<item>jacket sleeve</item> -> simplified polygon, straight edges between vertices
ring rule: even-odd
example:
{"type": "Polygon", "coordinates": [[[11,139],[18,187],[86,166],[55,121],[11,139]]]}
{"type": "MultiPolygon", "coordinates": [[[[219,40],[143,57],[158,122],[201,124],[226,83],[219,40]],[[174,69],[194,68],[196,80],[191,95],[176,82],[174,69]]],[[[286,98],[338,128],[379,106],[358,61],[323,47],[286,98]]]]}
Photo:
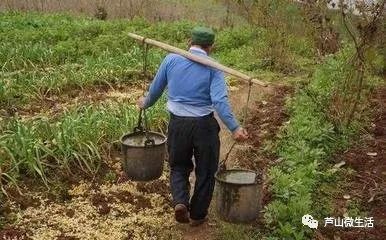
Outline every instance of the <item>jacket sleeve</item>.
{"type": "Polygon", "coordinates": [[[145,100],[145,108],[148,108],[154,105],[155,103],[159,98],[162,94],[164,90],[167,85],[167,69],[169,62],[169,57],[167,56],[163,61],[160,66],[155,77],[154,78],[150,86],[148,95],[147,96],[145,100]]]}
{"type": "Polygon", "coordinates": [[[227,127],[231,132],[235,131],[239,126],[239,125],[234,116],[231,109],[228,98],[226,85],[224,75],[221,71],[217,70],[213,70],[212,75],[213,73],[210,89],[211,100],[213,105],[221,120],[227,127]]]}

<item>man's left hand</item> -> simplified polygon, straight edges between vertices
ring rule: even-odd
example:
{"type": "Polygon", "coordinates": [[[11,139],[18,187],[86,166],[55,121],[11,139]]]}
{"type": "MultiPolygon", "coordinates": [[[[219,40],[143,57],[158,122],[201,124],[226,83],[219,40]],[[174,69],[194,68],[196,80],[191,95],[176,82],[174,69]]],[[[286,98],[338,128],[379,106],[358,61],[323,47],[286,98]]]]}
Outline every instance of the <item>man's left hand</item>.
{"type": "Polygon", "coordinates": [[[232,135],[233,135],[233,139],[237,141],[244,141],[248,139],[248,133],[244,128],[240,127],[238,129],[234,131],[232,135]]]}

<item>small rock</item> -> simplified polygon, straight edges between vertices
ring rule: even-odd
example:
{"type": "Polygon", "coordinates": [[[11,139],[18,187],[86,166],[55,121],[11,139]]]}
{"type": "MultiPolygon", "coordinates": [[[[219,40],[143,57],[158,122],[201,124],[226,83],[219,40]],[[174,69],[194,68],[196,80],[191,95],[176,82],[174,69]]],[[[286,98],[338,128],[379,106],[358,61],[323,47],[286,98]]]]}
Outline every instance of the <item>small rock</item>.
{"type": "Polygon", "coordinates": [[[376,152],[367,152],[367,155],[370,156],[374,157],[378,155],[377,154],[376,152]]]}
{"type": "Polygon", "coordinates": [[[214,227],[212,226],[216,226],[218,225],[214,222],[210,222],[209,221],[208,226],[214,227]]]}
{"type": "Polygon", "coordinates": [[[347,194],[346,194],[342,196],[344,197],[343,198],[347,200],[351,198],[351,196],[347,194]]]}
{"type": "Polygon", "coordinates": [[[345,165],[345,161],[342,161],[334,165],[332,169],[330,169],[331,174],[332,173],[336,173],[338,170],[340,168],[345,165]]]}
{"type": "Polygon", "coordinates": [[[343,166],[344,164],[345,166],[345,161],[342,161],[338,163],[333,166],[333,168],[339,168],[343,166]]]}

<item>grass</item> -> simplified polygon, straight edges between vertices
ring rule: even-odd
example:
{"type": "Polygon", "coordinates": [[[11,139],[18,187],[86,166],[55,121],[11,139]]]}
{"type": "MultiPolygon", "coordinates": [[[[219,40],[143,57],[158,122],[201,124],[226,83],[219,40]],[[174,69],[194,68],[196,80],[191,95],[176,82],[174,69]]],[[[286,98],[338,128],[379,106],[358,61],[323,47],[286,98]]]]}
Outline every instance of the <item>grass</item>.
{"type": "MultiPolygon", "coordinates": [[[[83,106],[64,112],[61,117],[53,121],[48,118],[30,119],[10,118],[2,126],[2,130],[0,154],[2,160],[1,167],[4,175],[2,178],[15,184],[20,175],[35,176],[39,177],[47,184],[46,171],[54,169],[59,169],[69,172],[75,167],[82,170],[87,174],[96,174],[104,158],[108,157],[109,150],[119,139],[121,135],[133,128],[136,123],[137,111],[135,106],[124,103],[109,103],[96,106],[83,106]]],[[[150,121],[155,129],[163,128],[166,117],[166,112],[163,107],[163,103],[161,102],[150,110],[148,116],[150,121]]]]}
{"type": "Polygon", "coordinates": [[[220,240],[232,240],[236,239],[240,240],[259,239],[261,239],[261,235],[256,228],[246,225],[239,224],[235,224],[223,222],[219,222],[219,227],[215,236],[215,239],[220,240]]]}
{"type": "MultiPolygon", "coordinates": [[[[75,167],[90,175],[95,175],[103,162],[109,158],[109,152],[122,134],[133,129],[137,115],[137,109],[128,103],[120,102],[107,102],[82,105],[66,110],[55,116],[33,113],[27,117],[20,117],[17,110],[29,104],[43,105],[50,96],[70,95],[73,90],[81,90],[98,84],[114,86],[121,84],[134,86],[144,81],[141,71],[142,67],[142,50],[141,45],[128,37],[126,32],[133,32],[163,41],[182,48],[186,48],[186,41],[189,37],[191,28],[200,23],[185,21],[151,23],[142,19],[103,21],[82,17],[76,17],[65,14],[43,14],[35,13],[1,12],[0,19],[0,105],[6,111],[0,111],[0,179],[1,188],[11,184],[16,186],[23,177],[40,179],[50,187],[49,175],[58,171],[71,173],[75,167]]],[[[216,29],[217,37],[216,50],[213,57],[220,62],[255,76],[274,81],[280,80],[284,77],[294,79],[302,78],[313,69],[312,43],[306,38],[289,34],[288,46],[285,50],[290,59],[297,59],[289,64],[296,69],[288,74],[278,72],[268,64],[267,56],[270,43],[270,32],[266,29],[241,26],[230,28],[216,29]]],[[[309,177],[307,184],[314,184],[312,176],[318,164],[307,159],[324,155],[293,135],[305,123],[295,117],[305,110],[302,116],[309,114],[315,117],[305,122],[309,125],[320,117],[307,104],[301,105],[300,96],[298,102],[299,108],[293,110],[292,129],[288,128],[289,133],[299,146],[306,146],[305,151],[300,151],[293,145],[282,144],[282,155],[286,157],[296,153],[286,164],[295,169],[295,178],[285,166],[272,170],[272,176],[275,180],[272,190],[277,198],[268,209],[266,217],[279,226],[289,219],[293,220],[301,212],[312,204],[308,201],[309,189],[303,188],[299,178],[309,177]],[[302,157],[304,165],[294,163],[297,157],[302,157]],[[307,201],[304,205],[299,206],[298,202],[304,201],[303,192],[307,201]],[[283,199],[289,202],[289,207],[284,206],[283,199]]],[[[250,229],[234,225],[222,225],[218,234],[219,239],[243,239],[260,238],[261,236],[250,229]]],[[[164,109],[165,99],[150,110],[149,115],[153,128],[164,130],[167,115],[164,109]]],[[[149,71],[152,75],[166,53],[152,47],[149,52],[149,71]]],[[[310,138],[329,130],[329,125],[321,124],[322,130],[316,129],[313,135],[306,132],[310,138]]],[[[112,173],[105,176],[109,182],[116,177],[112,173]]],[[[280,228],[279,232],[283,236],[293,236],[280,228]]]]}

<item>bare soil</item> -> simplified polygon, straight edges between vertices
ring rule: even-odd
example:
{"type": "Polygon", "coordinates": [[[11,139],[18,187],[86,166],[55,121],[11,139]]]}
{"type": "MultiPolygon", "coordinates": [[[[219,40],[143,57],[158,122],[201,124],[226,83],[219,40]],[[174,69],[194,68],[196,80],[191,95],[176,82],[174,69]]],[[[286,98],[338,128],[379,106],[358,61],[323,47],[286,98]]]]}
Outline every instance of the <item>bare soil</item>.
{"type": "Polygon", "coordinates": [[[285,101],[293,92],[292,88],[284,85],[276,86],[275,91],[274,91],[266,95],[264,100],[259,101],[255,101],[250,111],[251,114],[248,117],[245,126],[249,134],[249,139],[246,144],[251,145],[247,152],[247,158],[240,150],[237,155],[242,157],[237,159],[242,167],[254,170],[260,170],[265,168],[270,163],[266,161],[256,161],[256,157],[254,158],[248,157],[249,156],[257,155],[265,158],[265,160],[270,160],[275,157],[268,151],[262,151],[263,144],[267,141],[273,143],[279,130],[283,123],[287,121],[289,116],[286,112],[284,105],[285,105],[285,101]]]}
{"type": "Polygon", "coordinates": [[[367,215],[362,217],[373,217],[374,221],[374,228],[350,228],[339,230],[336,228],[327,228],[317,234],[318,239],[323,239],[362,240],[368,239],[373,240],[382,240],[386,239],[386,86],[377,90],[372,101],[374,112],[374,118],[371,128],[364,133],[359,141],[343,154],[340,158],[346,162],[347,167],[351,168],[356,171],[349,178],[344,180],[346,184],[344,191],[344,195],[350,196],[350,199],[345,199],[341,196],[337,196],[334,203],[336,213],[342,216],[347,209],[349,203],[355,201],[360,203],[360,209],[367,215]]]}
{"type": "Polygon", "coordinates": [[[15,240],[27,240],[31,239],[27,237],[26,232],[17,228],[9,227],[2,230],[0,230],[0,240],[6,240],[10,239],[15,240]]]}
{"type": "Polygon", "coordinates": [[[146,183],[142,182],[137,184],[137,190],[145,194],[153,193],[157,193],[159,194],[166,199],[171,203],[171,198],[169,186],[169,181],[165,179],[165,180],[154,181],[146,183]]]}
{"type": "Polygon", "coordinates": [[[63,234],[59,236],[58,235],[57,240],[78,240],[80,239],[73,236],[68,236],[63,234]]]}
{"type": "Polygon", "coordinates": [[[103,215],[107,215],[110,212],[111,208],[109,205],[109,201],[110,202],[106,195],[100,194],[102,193],[98,193],[93,196],[92,195],[91,201],[94,207],[96,207],[97,210],[99,214],[103,215]]]}

